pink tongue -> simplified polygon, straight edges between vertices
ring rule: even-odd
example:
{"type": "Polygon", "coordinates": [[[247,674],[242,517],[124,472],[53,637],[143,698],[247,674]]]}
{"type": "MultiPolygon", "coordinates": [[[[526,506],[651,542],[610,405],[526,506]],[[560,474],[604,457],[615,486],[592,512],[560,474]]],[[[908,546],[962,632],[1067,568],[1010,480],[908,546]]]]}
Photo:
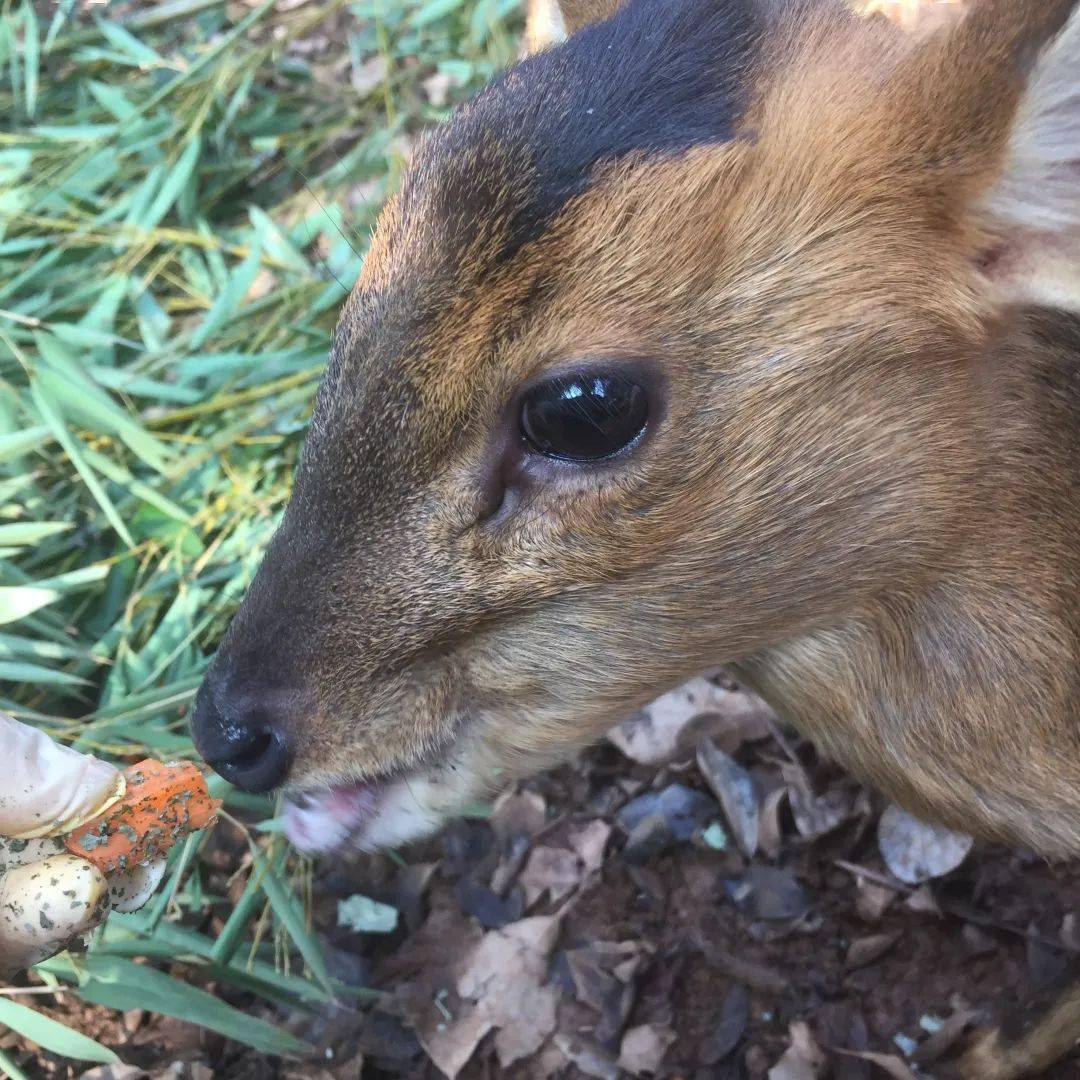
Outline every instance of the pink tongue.
{"type": "Polygon", "coordinates": [[[341,845],[359,826],[365,817],[374,810],[377,796],[370,785],[356,784],[306,793],[287,801],[284,810],[284,825],[286,836],[297,847],[306,852],[328,851],[341,845]]]}

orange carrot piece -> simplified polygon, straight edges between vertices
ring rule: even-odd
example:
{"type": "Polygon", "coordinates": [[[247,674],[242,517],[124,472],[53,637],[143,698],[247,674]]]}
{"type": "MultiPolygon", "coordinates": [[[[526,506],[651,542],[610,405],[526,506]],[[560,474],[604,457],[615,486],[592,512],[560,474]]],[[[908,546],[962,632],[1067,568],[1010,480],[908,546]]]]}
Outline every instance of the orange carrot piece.
{"type": "Polygon", "coordinates": [[[70,852],[91,862],[106,874],[132,868],[138,864],[165,854],[173,845],[191,833],[213,823],[221,804],[210,797],[203,774],[191,763],[165,764],[148,759],[125,770],[126,792],[122,799],[102,814],[65,836],[65,845],[70,852]]]}

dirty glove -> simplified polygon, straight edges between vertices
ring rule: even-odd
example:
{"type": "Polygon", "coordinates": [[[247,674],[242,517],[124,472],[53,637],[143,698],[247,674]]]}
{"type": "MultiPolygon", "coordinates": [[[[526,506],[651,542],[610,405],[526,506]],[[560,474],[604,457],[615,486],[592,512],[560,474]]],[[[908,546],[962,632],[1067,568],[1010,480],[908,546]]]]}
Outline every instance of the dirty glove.
{"type": "Polygon", "coordinates": [[[62,836],[107,810],[125,795],[125,777],[110,764],[58,744],[42,732],[0,713],[0,922],[0,978],[4,979],[62,950],[99,924],[110,910],[133,911],[145,904],[160,882],[165,866],[163,858],[106,878],[92,863],[66,852],[62,836]]]}

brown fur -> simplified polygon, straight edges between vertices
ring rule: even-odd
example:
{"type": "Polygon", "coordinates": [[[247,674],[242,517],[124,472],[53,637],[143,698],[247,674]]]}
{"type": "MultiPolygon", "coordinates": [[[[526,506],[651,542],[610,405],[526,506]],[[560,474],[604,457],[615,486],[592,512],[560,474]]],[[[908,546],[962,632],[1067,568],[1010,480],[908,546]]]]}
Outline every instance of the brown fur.
{"type": "MultiPolygon", "coordinates": [[[[1031,68],[1073,4],[983,0],[956,29],[914,38],[827,4],[767,5],[767,41],[753,72],[740,138],[671,155],[631,155],[603,166],[542,230],[501,258],[527,169],[501,155],[498,129],[463,161],[422,160],[384,217],[343,322],[292,509],[218,661],[237,669],[275,644],[311,699],[302,719],[294,787],[429,769],[441,808],[572,753],[669,685],[724,660],[832,757],[921,816],[1056,855],[1080,851],[1080,319],[1031,307],[1023,266],[1040,234],[996,209],[1031,68]],[[529,462],[502,473],[515,438],[514,395],[531,377],[584,356],[645,364],[664,385],[664,411],[633,456],[595,469],[567,470],[529,462]],[[437,179],[457,170],[490,193],[488,215],[454,217],[437,179]],[[490,517],[503,487],[514,499],[490,517]]],[[[568,27],[613,7],[601,2],[567,11],[568,27]]],[[[1075,275],[1076,247],[1056,256],[1075,275]]]]}

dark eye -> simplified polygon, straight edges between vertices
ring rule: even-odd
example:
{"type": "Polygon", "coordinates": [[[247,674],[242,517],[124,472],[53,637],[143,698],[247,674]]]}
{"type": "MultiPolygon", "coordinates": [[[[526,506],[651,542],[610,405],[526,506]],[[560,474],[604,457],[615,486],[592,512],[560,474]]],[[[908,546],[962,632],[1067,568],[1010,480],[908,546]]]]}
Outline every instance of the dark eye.
{"type": "Polygon", "coordinates": [[[648,401],[646,391],[638,382],[621,374],[609,373],[575,373],[553,378],[534,387],[524,399],[521,414],[521,427],[524,438],[535,450],[549,457],[573,461],[591,461],[611,456],[636,440],[645,429],[648,418],[648,401]]]}

